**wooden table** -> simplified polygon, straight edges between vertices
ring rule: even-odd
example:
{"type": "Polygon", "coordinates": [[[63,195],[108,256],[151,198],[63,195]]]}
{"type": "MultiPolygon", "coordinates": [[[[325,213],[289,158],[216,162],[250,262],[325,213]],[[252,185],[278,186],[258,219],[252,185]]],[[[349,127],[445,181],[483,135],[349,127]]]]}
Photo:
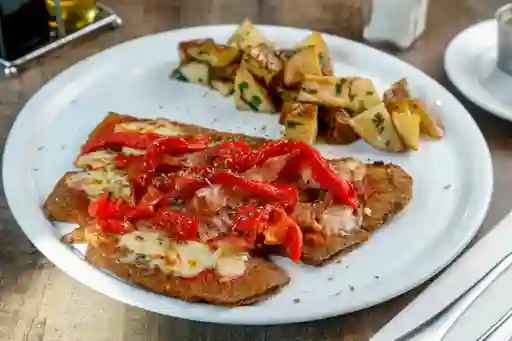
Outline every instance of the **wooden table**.
{"type": "MultiPolygon", "coordinates": [[[[0,340],[25,341],[149,341],[258,340],[277,341],[336,340],[355,341],[366,340],[420,292],[419,288],[391,301],[369,309],[341,317],[305,324],[267,327],[249,327],[227,326],[192,322],[159,315],[125,305],[95,292],[69,277],[51,264],[30,244],[10,214],[3,192],[0,201],[0,340]]],[[[314,3],[309,0],[110,0],[105,2],[120,14],[126,24],[120,29],[76,43],[38,61],[17,79],[0,79],[0,135],[3,144],[15,116],[25,101],[49,79],[65,68],[94,53],[126,40],[160,31],[201,24],[235,23],[247,16],[257,23],[292,25],[347,35],[347,31],[341,29],[340,18],[344,0],[320,0],[316,10],[305,9],[314,3]]],[[[512,201],[512,124],[491,116],[462,98],[447,81],[443,73],[443,52],[447,44],[458,32],[471,24],[491,17],[495,9],[506,2],[505,0],[431,0],[428,28],[421,40],[408,52],[398,53],[399,57],[427,72],[455,92],[480,125],[491,148],[495,170],[495,190],[489,214],[478,238],[491,229],[507,212],[512,201]]]]}

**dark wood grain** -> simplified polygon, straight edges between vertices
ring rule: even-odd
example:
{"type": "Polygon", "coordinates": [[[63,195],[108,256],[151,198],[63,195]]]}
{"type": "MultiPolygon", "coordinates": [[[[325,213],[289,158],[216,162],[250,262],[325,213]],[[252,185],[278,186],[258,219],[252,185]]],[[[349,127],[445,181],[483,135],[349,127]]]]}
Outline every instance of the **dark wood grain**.
{"type": "MultiPolygon", "coordinates": [[[[16,341],[79,341],[206,341],[223,340],[270,341],[305,341],[309,340],[358,341],[366,340],[419,293],[422,288],[417,288],[395,299],[372,308],[344,316],[316,322],[285,326],[259,327],[224,326],[193,322],[162,316],[124,305],[97,293],[73,280],[49,263],[29,242],[12,218],[2,191],[0,198],[0,339],[16,341]]],[[[122,28],[86,38],[35,62],[17,79],[0,79],[0,143],[3,145],[16,114],[28,98],[48,80],[64,69],[84,58],[123,41],[153,33],[181,27],[206,24],[235,23],[248,16],[256,23],[296,26],[320,30],[358,39],[361,34],[359,7],[364,0],[318,0],[315,5],[309,0],[107,0],[104,2],[115,9],[125,21],[122,28]],[[346,14],[355,10],[353,15],[346,14]]],[[[495,189],[490,210],[478,239],[490,230],[509,210],[512,199],[512,124],[492,116],[467,101],[449,84],[444,75],[442,62],[444,48],[459,31],[476,22],[492,17],[493,13],[506,0],[431,0],[427,31],[410,51],[397,53],[398,57],[420,68],[438,80],[458,96],[479,124],[491,148],[495,171],[495,189]]]]}

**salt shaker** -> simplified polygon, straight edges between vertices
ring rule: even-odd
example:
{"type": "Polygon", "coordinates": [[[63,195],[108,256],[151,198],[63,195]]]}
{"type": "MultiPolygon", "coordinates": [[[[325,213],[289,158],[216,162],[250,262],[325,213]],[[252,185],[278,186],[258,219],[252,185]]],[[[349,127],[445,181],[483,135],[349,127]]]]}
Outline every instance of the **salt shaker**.
{"type": "Polygon", "coordinates": [[[389,43],[403,50],[411,46],[424,31],[426,27],[426,22],[429,0],[372,0],[371,9],[368,22],[365,26],[363,36],[369,43],[389,43]]]}

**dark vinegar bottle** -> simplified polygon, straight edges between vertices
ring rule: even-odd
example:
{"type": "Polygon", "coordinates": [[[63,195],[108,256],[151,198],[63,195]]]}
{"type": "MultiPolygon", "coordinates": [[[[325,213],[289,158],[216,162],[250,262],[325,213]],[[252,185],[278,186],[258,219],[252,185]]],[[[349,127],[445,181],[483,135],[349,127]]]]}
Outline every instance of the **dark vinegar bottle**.
{"type": "Polygon", "coordinates": [[[8,61],[12,61],[34,50],[50,41],[50,28],[48,22],[49,18],[45,0],[0,0],[0,58],[8,61]]]}

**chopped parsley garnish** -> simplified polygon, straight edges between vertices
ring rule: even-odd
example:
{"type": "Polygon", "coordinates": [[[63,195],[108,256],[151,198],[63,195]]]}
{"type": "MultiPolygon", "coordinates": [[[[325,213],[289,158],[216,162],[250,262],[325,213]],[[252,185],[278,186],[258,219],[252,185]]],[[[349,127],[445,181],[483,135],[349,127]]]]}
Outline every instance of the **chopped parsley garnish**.
{"type": "Polygon", "coordinates": [[[383,113],[377,112],[372,119],[372,122],[379,133],[380,134],[382,134],[384,131],[384,118],[382,114],[383,113]]]}
{"type": "Polygon", "coordinates": [[[335,89],[336,96],[341,96],[342,90],[342,85],[341,81],[337,83],[336,82],[335,89]]]}
{"type": "Polygon", "coordinates": [[[188,82],[188,80],[183,74],[179,68],[177,68],[173,70],[170,77],[173,79],[180,80],[178,81],[188,82]]]}
{"type": "Polygon", "coordinates": [[[245,90],[249,89],[249,84],[246,82],[242,82],[238,84],[238,86],[240,93],[240,99],[245,103],[254,111],[259,111],[259,107],[262,103],[262,100],[260,96],[254,95],[252,96],[250,100],[247,99],[245,95],[245,90]]]}
{"type": "Polygon", "coordinates": [[[244,88],[245,89],[248,89],[249,88],[249,84],[246,82],[240,82],[238,86],[241,93],[243,93],[244,88]]]}
{"type": "Polygon", "coordinates": [[[366,94],[368,96],[372,96],[374,94],[373,91],[367,91],[366,94]]]}
{"type": "Polygon", "coordinates": [[[285,122],[285,126],[286,128],[290,128],[292,129],[297,127],[298,126],[303,125],[299,122],[293,121],[287,121],[285,122]]]}
{"type": "Polygon", "coordinates": [[[261,105],[262,101],[260,97],[256,95],[253,95],[251,99],[251,103],[254,107],[258,108],[261,105]]]}

